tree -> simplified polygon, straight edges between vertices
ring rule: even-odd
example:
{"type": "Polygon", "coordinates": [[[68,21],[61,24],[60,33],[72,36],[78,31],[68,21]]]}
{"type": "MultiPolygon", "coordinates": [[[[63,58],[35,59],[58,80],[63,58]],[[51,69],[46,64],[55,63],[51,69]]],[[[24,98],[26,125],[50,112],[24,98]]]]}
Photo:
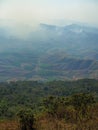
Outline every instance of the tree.
{"type": "Polygon", "coordinates": [[[43,104],[45,108],[45,109],[48,113],[50,115],[57,118],[63,118],[65,116],[65,112],[66,102],[65,98],[61,97],[58,97],[50,96],[48,97],[43,100],[43,104]]]}
{"type": "Polygon", "coordinates": [[[88,112],[88,108],[94,103],[95,103],[95,100],[92,94],[80,93],[82,94],[77,94],[73,95],[71,99],[71,103],[76,111],[77,115],[76,118],[79,118],[77,117],[81,118],[82,116],[82,118],[87,116],[88,112]]]}
{"type": "Polygon", "coordinates": [[[18,114],[17,114],[20,120],[19,119],[20,123],[20,129],[23,130],[35,130],[34,127],[34,121],[35,121],[32,109],[23,109],[19,111],[18,114]]]}
{"type": "Polygon", "coordinates": [[[1,100],[0,103],[0,116],[2,117],[6,116],[8,109],[8,104],[6,100],[1,100]]]}

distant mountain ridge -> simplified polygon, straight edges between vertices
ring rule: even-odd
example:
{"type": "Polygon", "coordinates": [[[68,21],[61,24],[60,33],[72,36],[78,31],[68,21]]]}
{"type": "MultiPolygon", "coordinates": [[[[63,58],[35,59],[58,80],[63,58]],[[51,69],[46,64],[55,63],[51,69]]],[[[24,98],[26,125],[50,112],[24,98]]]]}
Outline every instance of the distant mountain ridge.
{"type": "Polygon", "coordinates": [[[61,80],[68,79],[89,78],[98,78],[98,28],[86,26],[85,25],[73,24],[68,25],[64,26],[50,25],[41,23],[36,31],[32,31],[27,39],[19,39],[12,36],[7,35],[7,32],[2,29],[0,29],[0,75],[0,81],[11,80],[15,79],[17,80],[21,79],[22,80],[26,79],[37,80],[44,80],[63,79],[61,80]]]}

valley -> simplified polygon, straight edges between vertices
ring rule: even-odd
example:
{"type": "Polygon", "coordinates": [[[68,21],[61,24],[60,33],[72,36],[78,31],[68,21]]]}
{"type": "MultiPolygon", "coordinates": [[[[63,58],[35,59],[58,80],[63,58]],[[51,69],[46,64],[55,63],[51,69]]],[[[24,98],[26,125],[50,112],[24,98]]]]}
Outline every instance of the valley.
{"type": "Polygon", "coordinates": [[[85,78],[98,78],[98,29],[94,27],[92,27],[81,25],[73,24],[65,26],[60,27],[60,26],[44,24],[40,24],[38,28],[34,33],[34,31],[30,32],[29,37],[26,39],[19,39],[12,36],[7,36],[7,33],[0,33],[0,37],[1,39],[0,44],[1,48],[0,55],[0,81],[4,81],[31,80],[40,80],[44,81],[51,80],[73,80],[85,78]]]}

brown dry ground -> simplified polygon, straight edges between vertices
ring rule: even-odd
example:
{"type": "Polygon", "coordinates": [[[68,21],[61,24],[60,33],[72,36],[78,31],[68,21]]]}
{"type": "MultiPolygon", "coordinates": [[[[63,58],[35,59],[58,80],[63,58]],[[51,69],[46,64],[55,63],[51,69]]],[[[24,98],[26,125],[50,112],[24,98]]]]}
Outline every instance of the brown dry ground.
{"type": "MultiPolygon", "coordinates": [[[[51,118],[49,119],[40,119],[39,121],[39,118],[36,122],[35,126],[36,130],[98,130],[98,119],[93,119],[86,122],[71,123],[64,121],[66,120],[60,120],[51,118]]],[[[18,122],[13,120],[13,121],[6,120],[4,121],[0,121],[0,130],[20,130],[19,128],[19,124],[18,122]]]]}

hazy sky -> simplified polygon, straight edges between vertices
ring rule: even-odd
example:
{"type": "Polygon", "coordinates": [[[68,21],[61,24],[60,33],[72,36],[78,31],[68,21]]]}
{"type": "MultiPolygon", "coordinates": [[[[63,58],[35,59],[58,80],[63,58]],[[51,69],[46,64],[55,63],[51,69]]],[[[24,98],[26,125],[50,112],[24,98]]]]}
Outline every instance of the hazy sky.
{"type": "Polygon", "coordinates": [[[0,0],[0,23],[1,25],[5,25],[5,24],[16,28],[16,30],[19,26],[19,28],[23,28],[29,25],[32,26],[34,26],[39,23],[57,23],[63,23],[64,25],[64,20],[67,21],[75,21],[87,23],[91,24],[96,25],[98,26],[98,0],[0,0]]]}

